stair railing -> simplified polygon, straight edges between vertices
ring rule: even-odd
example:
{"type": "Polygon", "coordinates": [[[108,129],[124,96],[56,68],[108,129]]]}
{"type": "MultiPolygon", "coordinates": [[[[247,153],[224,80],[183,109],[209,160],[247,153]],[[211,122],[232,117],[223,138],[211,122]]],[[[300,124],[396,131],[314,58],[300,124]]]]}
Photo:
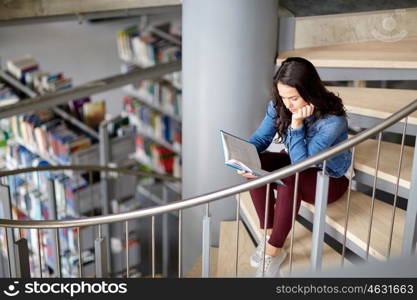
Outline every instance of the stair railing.
{"type": "MultiPolygon", "coordinates": [[[[326,161],[330,158],[354,147],[367,139],[379,134],[379,145],[382,131],[413,113],[417,108],[417,99],[378,124],[374,127],[367,129],[351,138],[322,152],[295,164],[282,168],[262,177],[240,184],[187,199],[173,202],[159,206],[122,213],[69,220],[31,220],[27,221],[8,219],[0,219],[0,227],[5,227],[8,258],[9,265],[15,263],[15,273],[10,273],[11,277],[19,277],[30,276],[27,270],[28,262],[27,244],[21,238],[16,242],[9,236],[14,229],[36,229],[39,236],[39,230],[53,229],[56,233],[56,246],[59,247],[58,230],[64,228],[77,228],[79,233],[80,228],[88,226],[98,226],[99,230],[98,238],[109,238],[101,236],[100,225],[121,222],[148,217],[152,217],[152,276],[155,277],[155,217],[164,213],[178,212],[180,217],[179,226],[179,249],[178,276],[182,277],[182,210],[200,205],[206,205],[208,217],[208,206],[211,202],[241,193],[265,185],[270,189],[270,184],[277,180],[293,175],[297,178],[300,172],[323,161],[325,171],[326,161]]],[[[321,266],[325,227],[325,212],[327,205],[327,197],[329,178],[326,172],[322,171],[318,173],[313,231],[313,240],[311,254],[311,265],[313,270],[319,270],[321,266]]],[[[417,151],[414,152],[410,193],[408,203],[402,248],[403,256],[414,254],[417,236],[417,151]]],[[[31,172],[37,172],[55,170],[67,170],[76,169],[88,171],[93,170],[104,172],[116,172],[129,173],[133,175],[158,177],[158,175],[151,175],[136,171],[98,166],[56,166],[52,167],[40,167],[0,172],[0,177],[31,172]]],[[[108,250],[102,240],[97,239],[96,250],[96,270],[106,270],[105,262],[99,254],[108,250]]],[[[371,209],[371,215],[367,245],[368,253],[372,223],[373,199],[371,209]]],[[[346,228],[348,224],[348,213],[345,219],[345,226],[343,250],[346,246],[346,228]]],[[[292,255],[294,236],[294,230],[292,230],[291,239],[291,270],[293,260],[292,255]]],[[[237,243],[236,264],[238,264],[239,229],[235,238],[237,243]]],[[[237,196],[237,203],[236,220],[239,220],[239,212],[240,198],[237,196]]],[[[80,271],[78,275],[82,276],[80,249],[83,247],[78,244],[80,271]]],[[[209,263],[203,270],[203,277],[209,276],[209,263]]],[[[206,234],[210,235],[210,224],[204,227],[206,234]]],[[[128,244],[128,226],[125,226],[126,242],[128,244]]],[[[129,265],[126,265],[127,277],[129,273],[129,265]]],[[[97,272],[98,277],[108,275],[97,272]]],[[[297,212],[293,212],[293,224],[297,212]]],[[[375,183],[379,173],[375,172],[375,183]]],[[[294,191],[298,190],[298,179],[294,191]]],[[[395,218],[395,205],[392,212],[395,218]]],[[[401,160],[397,176],[401,169],[401,160]]],[[[266,228],[263,235],[266,240],[266,228]]],[[[209,251],[203,249],[203,253],[209,253],[209,251]]],[[[348,202],[347,213],[349,212],[349,200],[348,202]]],[[[209,247],[209,243],[205,243],[205,247],[209,247]]],[[[405,129],[402,134],[404,141],[405,129]]],[[[349,191],[352,183],[350,178],[349,191]]],[[[7,185],[3,191],[7,192],[7,185]]],[[[209,223],[205,218],[203,222],[209,223]]],[[[373,194],[376,186],[374,183],[373,194]]]]}

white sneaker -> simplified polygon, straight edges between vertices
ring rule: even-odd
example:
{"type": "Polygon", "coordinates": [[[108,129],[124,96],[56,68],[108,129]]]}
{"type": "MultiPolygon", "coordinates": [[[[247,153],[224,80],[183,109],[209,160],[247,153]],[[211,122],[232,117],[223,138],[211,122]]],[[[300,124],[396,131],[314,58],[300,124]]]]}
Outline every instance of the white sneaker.
{"type": "MultiPolygon", "coordinates": [[[[259,266],[259,262],[260,262],[264,254],[264,251],[265,245],[263,237],[262,238],[260,242],[254,252],[250,257],[250,264],[253,268],[257,268],[259,266]]],[[[266,237],[266,241],[268,241],[270,237],[268,234],[266,237]]]]}
{"type": "Polygon", "coordinates": [[[287,252],[283,249],[281,249],[280,255],[276,256],[265,255],[265,266],[263,266],[263,260],[263,259],[260,260],[258,269],[257,269],[255,277],[279,277],[281,276],[280,271],[280,267],[281,265],[285,260],[287,256],[287,252]],[[263,267],[264,267],[265,272],[263,274],[263,267]]]}

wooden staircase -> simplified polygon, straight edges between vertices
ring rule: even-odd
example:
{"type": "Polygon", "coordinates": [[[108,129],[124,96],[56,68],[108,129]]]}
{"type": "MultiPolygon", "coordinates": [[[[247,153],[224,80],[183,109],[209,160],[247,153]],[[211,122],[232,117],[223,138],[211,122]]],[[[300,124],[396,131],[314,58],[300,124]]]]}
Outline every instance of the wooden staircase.
{"type": "MultiPolygon", "coordinates": [[[[369,116],[382,120],[417,98],[417,92],[410,90],[398,90],[342,87],[329,87],[341,96],[347,108],[349,114],[358,113],[364,118],[369,116]],[[387,104],[371,100],[384,99],[387,104]]],[[[241,215],[246,226],[240,223],[238,271],[237,277],[253,277],[256,270],[249,265],[249,258],[256,246],[252,240],[259,241],[263,238],[263,232],[259,228],[259,221],[248,192],[241,194],[241,215]]],[[[359,256],[366,259],[368,232],[372,197],[352,189],[349,220],[347,228],[347,247],[359,256]]],[[[211,277],[236,277],[236,221],[223,221],[221,225],[219,248],[212,248],[211,277]]],[[[393,209],[392,205],[375,199],[374,214],[369,249],[369,260],[385,260],[387,257],[393,209]]],[[[377,188],[392,193],[396,182],[400,150],[400,144],[382,141],[380,153],[377,188]],[[387,183],[381,186],[381,182],[387,183]]],[[[293,263],[292,272],[298,274],[309,271],[312,239],[312,233],[296,221],[293,263]]],[[[377,145],[377,140],[369,139],[356,146],[354,166],[355,174],[365,174],[373,180],[375,173],[375,168],[377,145]]],[[[326,232],[341,243],[344,231],[348,192],[342,198],[328,206],[326,214],[326,232]]],[[[396,207],[396,212],[390,256],[396,256],[400,254],[401,250],[406,211],[396,207]]],[[[410,188],[411,175],[414,147],[405,145],[399,183],[399,187],[405,190],[407,194],[410,188]]],[[[325,243],[323,250],[323,268],[338,267],[341,262],[341,255],[325,243]]],[[[300,215],[311,222],[314,212],[314,205],[302,201],[300,215]]],[[[201,277],[201,262],[197,262],[191,273],[196,277],[201,277]]],[[[283,276],[289,275],[289,256],[282,266],[283,276]]],[[[417,113],[413,113],[408,120],[408,126],[416,125],[417,113]]],[[[289,251],[291,231],[284,246],[289,251]]],[[[345,259],[345,266],[351,263],[345,259]]]]}
{"type": "MultiPolygon", "coordinates": [[[[417,92],[413,90],[398,90],[367,88],[339,87],[330,87],[330,90],[339,94],[343,100],[349,115],[355,114],[364,119],[369,118],[375,118],[379,122],[417,98],[417,92]]],[[[352,250],[362,257],[366,259],[366,252],[370,219],[371,197],[358,191],[351,191],[351,208],[347,233],[347,239],[356,246],[352,250]]],[[[369,257],[379,259],[386,259],[388,251],[393,206],[376,199],[375,204],[369,251],[369,257]]],[[[377,189],[393,194],[395,190],[400,154],[400,144],[381,141],[380,157],[377,176],[377,189]]],[[[356,146],[354,165],[357,180],[371,188],[374,180],[377,149],[377,140],[369,139],[356,146]]],[[[328,230],[334,238],[336,232],[339,237],[343,235],[347,200],[347,192],[341,199],[328,206],[327,211],[326,222],[332,230],[328,230]]],[[[400,195],[407,198],[410,187],[412,165],[414,152],[414,147],[405,146],[403,156],[399,183],[400,195]]],[[[396,208],[391,254],[395,256],[400,254],[406,212],[400,208],[396,208]]],[[[413,112],[408,119],[408,128],[415,132],[416,118],[417,114],[413,112]]],[[[310,222],[314,209],[313,205],[303,202],[301,207],[310,212],[310,222]]],[[[386,131],[390,132],[390,127],[386,131]]]]}
{"type": "MultiPolygon", "coordinates": [[[[356,113],[365,118],[369,116],[380,120],[387,117],[412,101],[417,97],[417,92],[412,90],[398,90],[344,87],[330,87],[331,90],[340,94],[347,108],[349,114],[356,113]],[[384,101],[372,101],[372,99],[384,99],[384,101]]],[[[371,197],[359,191],[352,190],[349,220],[347,228],[347,246],[354,245],[351,250],[363,258],[366,258],[368,231],[370,219],[371,197]]],[[[375,199],[374,214],[371,231],[369,250],[370,259],[384,260],[387,258],[392,215],[394,209],[392,205],[375,199]]],[[[386,192],[392,192],[395,185],[398,168],[400,149],[400,145],[395,143],[382,141],[381,146],[377,183],[386,182],[392,186],[386,192]]],[[[294,258],[293,270],[297,272],[310,269],[311,233],[296,221],[295,231],[294,258]]],[[[364,173],[373,179],[375,173],[375,167],[377,147],[377,140],[368,139],[356,147],[354,166],[356,174],[364,173]]],[[[348,192],[342,198],[334,203],[329,205],[326,213],[327,233],[334,237],[336,232],[339,239],[344,233],[348,192]]],[[[263,236],[259,229],[258,218],[254,209],[249,193],[242,193],[241,212],[255,240],[259,241],[263,236]]],[[[390,256],[398,256],[401,252],[402,240],[406,211],[396,207],[390,256]]],[[[414,148],[405,145],[399,183],[400,187],[409,192],[414,148]]],[[[325,244],[323,254],[323,268],[334,266],[340,263],[341,255],[325,244]]],[[[314,205],[302,201],[302,208],[310,212],[310,222],[314,213],[314,205]]],[[[408,126],[415,126],[417,112],[408,117],[408,126]]],[[[288,275],[289,265],[287,259],[283,267],[284,274],[288,275]]],[[[234,276],[234,268],[220,275],[234,276]]],[[[290,235],[284,247],[289,248],[290,235]]],[[[246,269],[244,264],[238,268],[246,269]]],[[[246,275],[243,271],[238,276],[246,275]]],[[[378,188],[384,190],[381,186],[377,184],[378,188]]],[[[248,262],[248,256],[243,260],[248,262]]]]}
{"type": "MultiPolygon", "coordinates": [[[[279,52],[276,62],[278,67],[286,57],[302,56],[314,64],[323,80],[333,81],[338,80],[408,80],[417,78],[417,37],[409,36],[394,42],[377,41],[356,42],[304,48],[279,52]]],[[[400,151],[400,143],[391,136],[391,141],[381,141],[379,165],[377,175],[375,170],[377,147],[377,140],[369,139],[356,146],[354,165],[355,179],[358,185],[354,184],[350,199],[350,213],[347,228],[347,247],[362,258],[367,259],[367,242],[372,198],[369,194],[376,174],[376,188],[393,196],[396,186],[400,151]],[[363,187],[368,187],[368,192],[363,187]]],[[[349,125],[352,129],[372,127],[413,101],[417,99],[417,90],[330,86],[326,87],[341,97],[347,110],[349,125]]],[[[263,237],[263,233],[259,228],[259,221],[248,192],[241,194],[241,215],[246,226],[240,226],[238,262],[238,274],[236,274],[236,221],[222,222],[218,254],[217,277],[252,277],[255,271],[248,265],[249,257],[256,247],[250,238],[259,242],[263,237]]],[[[377,194],[374,206],[369,248],[369,260],[387,260],[392,216],[395,209],[395,217],[390,256],[396,256],[401,253],[405,223],[406,211],[400,208],[396,208],[390,203],[379,200],[377,194]]],[[[296,221],[293,264],[293,271],[297,273],[310,270],[311,240],[311,232],[296,221]]],[[[327,206],[326,214],[326,233],[341,242],[343,238],[348,196],[347,191],[339,200],[327,206]]],[[[408,198],[411,182],[412,165],[414,153],[414,146],[405,146],[400,174],[398,195],[404,198],[408,198]]],[[[323,268],[340,265],[341,255],[326,244],[323,249],[323,268]]],[[[312,223],[314,213],[314,205],[302,201],[300,215],[312,223]]],[[[417,111],[407,117],[407,135],[417,135],[417,111]]],[[[399,123],[388,128],[383,132],[402,133],[404,119],[399,123]]],[[[288,275],[289,267],[288,257],[282,268],[284,275],[288,275]]],[[[294,41],[294,31],[289,30],[289,40],[294,41]]],[[[289,249],[291,232],[284,247],[289,249]]],[[[328,36],[335,32],[329,31],[328,36]]]]}
{"type": "Polygon", "coordinates": [[[337,45],[324,46],[304,48],[280,52],[276,62],[278,66],[285,58],[295,56],[300,56],[309,60],[317,67],[348,68],[375,68],[380,69],[384,68],[401,69],[417,69],[417,38],[416,37],[406,38],[396,42],[391,42],[375,41],[352,43],[337,45]]]}
{"type": "MultiPolygon", "coordinates": [[[[296,222],[295,225],[294,237],[293,260],[292,271],[297,272],[308,271],[310,268],[310,258],[312,239],[311,232],[298,222],[296,222]]],[[[240,194],[241,204],[241,214],[246,221],[247,226],[251,228],[255,240],[260,241],[263,237],[263,231],[259,227],[259,223],[257,215],[250,196],[249,192],[240,194]]],[[[323,251],[323,267],[333,267],[339,265],[342,259],[341,255],[332,248],[326,244],[324,244],[323,251]]],[[[284,276],[288,275],[290,267],[289,264],[289,255],[282,266],[282,271],[284,276]]],[[[290,247],[291,231],[284,245],[284,249],[290,250],[290,247]]],[[[345,264],[348,263],[345,259],[345,264]]]]}
{"type": "MultiPolygon", "coordinates": [[[[236,274],[236,221],[223,221],[221,223],[219,248],[211,248],[210,254],[211,258],[210,265],[210,277],[235,277],[246,278],[255,276],[256,269],[251,267],[249,263],[249,259],[256,247],[249,233],[241,221],[239,227],[239,243],[237,277],[236,274]]],[[[292,272],[307,272],[310,267],[311,232],[296,221],[294,243],[292,272]]],[[[256,212],[249,194],[244,192],[241,196],[241,213],[248,222],[246,224],[252,224],[257,222],[256,212]]],[[[323,265],[330,268],[341,264],[341,255],[339,254],[329,246],[325,244],[323,251],[323,265]]],[[[201,256],[191,270],[185,277],[201,277],[201,256]]],[[[282,265],[282,270],[283,276],[289,276],[289,255],[282,265]]],[[[255,239],[260,240],[263,236],[263,232],[257,226],[251,229],[255,229],[255,239]]],[[[287,239],[284,247],[289,250],[290,248],[290,239],[287,239]]],[[[344,265],[350,264],[347,260],[344,265]]]]}
{"type": "MultiPolygon", "coordinates": [[[[318,70],[323,80],[407,80],[417,78],[417,37],[410,36],[394,42],[380,41],[357,42],[297,49],[278,53],[276,63],[278,67],[286,57],[300,56],[310,60],[318,70]]],[[[249,257],[256,247],[252,240],[259,242],[263,237],[263,232],[259,228],[259,221],[248,192],[241,194],[241,215],[246,226],[240,225],[238,264],[238,271],[236,275],[236,231],[237,225],[235,221],[222,221],[219,248],[215,250],[218,255],[214,276],[219,277],[252,277],[255,271],[249,264],[249,257]]],[[[368,128],[380,122],[413,101],[417,99],[417,90],[354,87],[331,86],[326,87],[341,97],[347,110],[350,128],[368,128]]],[[[395,217],[390,256],[396,256],[401,253],[406,212],[400,208],[394,208],[392,204],[379,200],[377,195],[374,208],[369,247],[369,260],[387,260],[392,214],[395,209],[395,217]]],[[[349,221],[347,227],[347,248],[366,260],[368,234],[372,198],[369,194],[355,189],[351,191],[349,221]]],[[[380,157],[377,175],[377,189],[393,195],[397,181],[400,147],[397,141],[381,141],[380,157]]],[[[375,166],[378,140],[369,139],[356,146],[354,166],[356,181],[371,190],[376,171],[375,166]]],[[[311,232],[296,221],[294,248],[293,271],[297,273],[310,270],[311,240],[311,232]]],[[[347,192],[337,201],[327,206],[326,215],[326,232],[341,243],[343,239],[348,196],[347,192]]],[[[398,195],[407,199],[411,185],[411,177],[414,147],[405,145],[403,156],[398,195]]],[[[323,268],[338,266],[341,262],[341,255],[324,243],[323,252],[323,268]]],[[[417,111],[407,117],[407,135],[415,135],[417,131],[417,111]]],[[[314,212],[314,205],[302,201],[300,215],[311,222],[314,212]]],[[[402,133],[403,121],[383,131],[393,133],[402,133]]],[[[282,267],[284,277],[289,271],[289,259],[287,258],[282,267]]],[[[289,249],[291,231],[284,247],[289,249]]],[[[345,265],[350,263],[345,260],[345,265]]]]}

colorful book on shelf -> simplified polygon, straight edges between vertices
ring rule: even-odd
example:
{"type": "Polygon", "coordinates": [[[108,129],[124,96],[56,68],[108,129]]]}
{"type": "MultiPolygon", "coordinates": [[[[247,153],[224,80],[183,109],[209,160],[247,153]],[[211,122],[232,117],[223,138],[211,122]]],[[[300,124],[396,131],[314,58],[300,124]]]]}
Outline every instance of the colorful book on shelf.
{"type": "Polygon", "coordinates": [[[70,142],[66,145],[67,151],[69,155],[76,152],[89,147],[92,145],[91,139],[85,136],[80,136],[74,140],[70,142]]]}
{"type": "Polygon", "coordinates": [[[135,108],[133,104],[133,102],[134,102],[132,98],[128,96],[124,96],[122,99],[123,107],[123,111],[129,114],[131,114],[135,112],[135,108]]]}
{"type": "Polygon", "coordinates": [[[47,90],[52,92],[53,91],[66,90],[64,89],[71,88],[72,86],[72,79],[70,78],[61,78],[63,79],[59,79],[49,82],[48,81],[48,86],[47,90]]]}
{"type": "Polygon", "coordinates": [[[70,111],[77,119],[82,120],[83,120],[83,107],[86,103],[90,103],[91,102],[91,98],[89,97],[84,97],[84,98],[72,100],[68,104],[70,111]]]}
{"type": "Polygon", "coordinates": [[[4,106],[8,105],[13,104],[19,101],[19,98],[15,92],[11,88],[0,82],[0,106],[4,106]]]}
{"type": "Polygon", "coordinates": [[[114,137],[118,135],[118,132],[121,128],[129,125],[129,118],[127,117],[118,116],[107,126],[107,130],[109,137],[114,137]]]}
{"type": "Polygon", "coordinates": [[[157,169],[158,171],[170,174],[180,174],[180,160],[178,160],[177,155],[172,151],[168,149],[163,146],[157,144],[150,140],[140,136],[136,136],[135,139],[136,150],[137,156],[143,158],[143,163],[149,162],[153,168],[157,169]]]}
{"type": "Polygon", "coordinates": [[[97,102],[93,102],[85,103],[83,106],[83,114],[84,122],[88,125],[93,128],[97,128],[100,124],[105,118],[106,109],[105,102],[103,101],[95,101],[97,102]]]}
{"type": "Polygon", "coordinates": [[[119,55],[123,58],[128,59],[132,59],[133,57],[131,40],[138,36],[139,36],[139,32],[138,27],[139,26],[135,25],[127,28],[123,30],[120,30],[117,35],[118,47],[119,55]]]}
{"type": "MultiPolygon", "coordinates": [[[[118,47],[120,56],[122,59],[133,60],[141,67],[147,67],[157,64],[155,63],[167,62],[181,58],[181,47],[165,37],[173,34],[166,28],[169,28],[171,24],[167,23],[159,26],[153,31],[151,26],[149,30],[139,31],[137,26],[131,27],[118,33],[118,47]],[[157,33],[162,31],[162,35],[157,33]]],[[[177,39],[179,38],[174,36],[172,37],[177,39]]]]}
{"type": "Polygon", "coordinates": [[[164,115],[162,116],[161,117],[162,125],[163,139],[170,143],[172,143],[171,123],[171,118],[165,115],[164,115]]]}
{"type": "Polygon", "coordinates": [[[14,60],[8,60],[6,63],[6,67],[8,72],[20,81],[24,82],[25,84],[25,74],[31,72],[38,70],[39,66],[38,62],[30,56],[23,57],[25,58],[14,60]]]}
{"type": "Polygon", "coordinates": [[[174,158],[176,155],[175,153],[168,149],[162,146],[158,146],[160,147],[157,147],[158,154],[158,158],[157,158],[159,163],[162,167],[166,173],[172,174],[173,172],[174,162],[174,158]]]}

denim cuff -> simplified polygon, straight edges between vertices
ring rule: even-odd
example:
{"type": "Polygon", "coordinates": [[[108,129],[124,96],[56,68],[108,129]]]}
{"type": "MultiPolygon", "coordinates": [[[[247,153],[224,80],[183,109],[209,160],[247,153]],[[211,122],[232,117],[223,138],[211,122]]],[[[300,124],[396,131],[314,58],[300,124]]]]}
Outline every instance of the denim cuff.
{"type": "Polygon", "coordinates": [[[301,125],[301,126],[295,129],[293,129],[290,125],[288,128],[288,136],[302,136],[304,137],[305,130],[304,125],[301,125]]]}

